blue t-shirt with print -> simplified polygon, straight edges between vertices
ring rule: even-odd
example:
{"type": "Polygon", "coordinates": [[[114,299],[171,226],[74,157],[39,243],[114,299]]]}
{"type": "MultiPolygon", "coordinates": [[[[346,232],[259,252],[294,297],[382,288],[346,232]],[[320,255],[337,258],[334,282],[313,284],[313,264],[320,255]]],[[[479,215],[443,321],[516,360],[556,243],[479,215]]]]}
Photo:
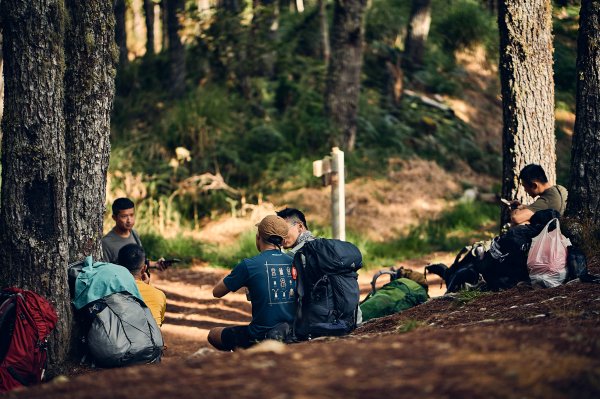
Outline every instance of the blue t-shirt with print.
{"type": "Polygon", "coordinates": [[[250,335],[257,339],[263,339],[265,333],[279,323],[284,322],[290,323],[294,320],[295,308],[295,281],[292,277],[292,257],[277,250],[267,250],[254,257],[242,260],[223,281],[229,291],[236,291],[244,286],[248,288],[252,305],[252,320],[249,326],[250,335]]]}

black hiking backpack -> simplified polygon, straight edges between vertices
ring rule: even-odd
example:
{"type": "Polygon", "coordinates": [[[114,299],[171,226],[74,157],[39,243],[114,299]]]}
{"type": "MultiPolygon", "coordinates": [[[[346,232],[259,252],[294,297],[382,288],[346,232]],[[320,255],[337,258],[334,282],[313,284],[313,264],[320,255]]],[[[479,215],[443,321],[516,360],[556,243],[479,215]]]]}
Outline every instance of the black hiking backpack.
{"type": "Polygon", "coordinates": [[[362,266],[362,255],[356,246],[348,242],[332,239],[321,239],[306,242],[302,248],[295,254],[293,263],[297,273],[297,313],[294,321],[293,330],[294,337],[300,340],[325,336],[338,336],[347,334],[356,328],[360,293],[357,278],[357,272],[362,266]]]}

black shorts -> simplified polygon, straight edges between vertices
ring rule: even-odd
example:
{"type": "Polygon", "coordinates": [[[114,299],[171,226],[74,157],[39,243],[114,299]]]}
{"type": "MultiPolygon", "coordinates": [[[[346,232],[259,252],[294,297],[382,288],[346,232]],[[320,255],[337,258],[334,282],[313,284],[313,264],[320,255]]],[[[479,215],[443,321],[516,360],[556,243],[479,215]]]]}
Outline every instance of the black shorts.
{"type": "Polygon", "coordinates": [[[258,341],[250,336],[249,329],[249,325],[241,326],[228,327],[222,330],[221,334],[221,338],[222,350],[227,350],[225,351],[233,350],[237,348],[248,348],[255,344],[258,341]]]}

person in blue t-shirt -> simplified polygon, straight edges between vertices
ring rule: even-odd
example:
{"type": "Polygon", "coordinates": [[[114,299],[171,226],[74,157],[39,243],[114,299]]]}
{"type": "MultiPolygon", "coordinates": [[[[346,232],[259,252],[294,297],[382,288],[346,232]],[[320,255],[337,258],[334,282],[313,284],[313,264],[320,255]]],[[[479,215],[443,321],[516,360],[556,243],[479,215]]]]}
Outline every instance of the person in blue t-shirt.
{"type": "Polygon", "coordinates": [[[238,290],[243,287],[247,288],[252,306],[252,320],[249,325],[229,327],[216,327],[209,331],[208,340],[211,345],[220,350],[228,351],[237,348],[247,348],[260,341],[265,339],[268,332],[281,323],[292,323],[295,315],[295,276],[292,270],[292,257],[281,252],[281,247],[289,231],[288,225],[283,218],[273,215],[268,215],[258,225],[258,230],[256,236],[256,246],[260,253],[256,256],[242,260],[233,270],[214,287],[213,292],[214,297],[221,298],[230,292],[238,290]]]}

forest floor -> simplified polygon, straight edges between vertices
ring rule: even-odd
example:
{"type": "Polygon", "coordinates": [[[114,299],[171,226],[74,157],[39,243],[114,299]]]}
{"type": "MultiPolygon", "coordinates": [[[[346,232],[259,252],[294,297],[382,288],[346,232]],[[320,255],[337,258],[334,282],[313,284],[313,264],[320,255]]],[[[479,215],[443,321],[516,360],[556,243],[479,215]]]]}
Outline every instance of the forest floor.
{"type": "MultiPolygon", "coordinates": [[[[231,397],[274,398],[370,397],[501,398],[512,397],[535,398],[600,398],[600,286],[575,282],[552,289],[534,289],[524,286],[501,292],[451,298],[441,296],[439,281],[430,281],[430,293],[435,298],[405,312],[368,322],[348,337],[320,339],[291,345],[267,342],[248,350],[225,353],[212,350],[206,340],[207,332],[211,327],[244,323],[250,320],[250,305],[242,294],[233,293],[222,299],[215,299],[210,296],[211,287],[228,271],[197,265],[187,269],[175,268],[154,276],[154,284],[166,292],[168,300],[167,316],[162,329],[167,347],[161,364],[108,370],[88,371],[76,376],[61,376],[41,386],[11,393],[10,398],[154,398],[189,397],[218,398],[231,397]]],[[[363,295],[368,291],[371,272],[362,273],[360,279],[363,295]]],[[[591,272],[600,272],[600,259],[592,261],[591,272]]],[[[407,266],[422,270],[422,259],[407,266]]]]}

